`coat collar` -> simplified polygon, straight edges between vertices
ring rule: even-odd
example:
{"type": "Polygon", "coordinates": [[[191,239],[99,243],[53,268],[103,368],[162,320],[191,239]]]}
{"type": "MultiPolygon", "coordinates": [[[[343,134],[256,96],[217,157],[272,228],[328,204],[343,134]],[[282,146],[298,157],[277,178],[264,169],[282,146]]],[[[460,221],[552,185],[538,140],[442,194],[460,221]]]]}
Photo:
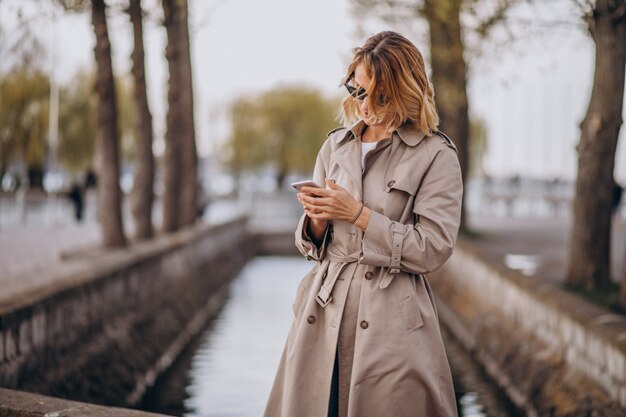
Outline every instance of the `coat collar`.
{"type": "MultiPolygon", "coordinates": [[[[393,134],[399,136],[404,143],[409,146],[415,146],[424,139],[426,135],[421,131],[416,131],[405,124],[394,131],[393,134]]],[[[346,130],[344,136],[339,141],[339,145],[346,141],[353,139],[362,132],[365,124],[362,120],[358,120],[346,130]]]]}

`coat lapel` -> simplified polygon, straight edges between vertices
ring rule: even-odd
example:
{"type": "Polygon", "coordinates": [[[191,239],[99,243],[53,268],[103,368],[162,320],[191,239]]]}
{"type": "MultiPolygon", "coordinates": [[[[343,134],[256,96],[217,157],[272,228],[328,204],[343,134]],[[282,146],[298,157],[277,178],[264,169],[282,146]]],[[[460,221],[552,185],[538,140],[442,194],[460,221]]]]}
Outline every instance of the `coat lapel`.
{"type": "MultiPolygon", "coordinates": [[[[331,155],[339,166],[347,175],[351,184],[339,184],[349,190],[355,199],[362,201],[363,197],[360,140],[356,139],[357,134],[355,132],[363,130],[364,124],[363,120],[359,120],[350,127],[340,142],[345,142],[341,148],[336,152],[331,155]]],[[[426,135],[420,131],[416,131],[406,126],[402,126],[394,132],[393,136],[397,135],[402,142],[409,146],[415,146],[421,142],[426,135]]],[[[385,170],[385,184],[389,183],[387,178],[395,176],[396,160],[402,155],[398,155],[398,151],[399,143],[398,139],[394,139],[392,143],[391,158],[385,170]]]]}
{"type": "Polygon", "coordinates": [[[339,184],[350,191],[354,198],[361,202],[362,198],[362,176],[360,156],[359,142],[354,138],[332,155],[339,167],[345,172],[351,184],[339,184]]]}

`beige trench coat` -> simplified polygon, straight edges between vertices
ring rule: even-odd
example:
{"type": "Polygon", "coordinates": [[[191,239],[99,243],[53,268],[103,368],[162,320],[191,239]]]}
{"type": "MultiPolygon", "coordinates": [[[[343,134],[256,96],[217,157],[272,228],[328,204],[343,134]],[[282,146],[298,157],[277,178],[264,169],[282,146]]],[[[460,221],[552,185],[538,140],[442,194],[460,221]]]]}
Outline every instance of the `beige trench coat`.
{"type": "Polygon", "coordinates": [[[293,306],[294,316],[263,417],[327,417],[335,354],[339,345],[339,415],[351,417],[449,417],[458,416],[451,374],[440,332],[436,309],[426,274],[439,268],[451,255],[458,234],[463,188],[460,168],[454,144],[443,134],[426,135],[401,127],[390,138],[380,142],[367,154],[362,172],[360,156],[360,134],[364,126],[362,121],[349,128],[338,128],[331,132],[318,154],[313,180],[324,187],[324,177],[333,179],[373,211],[365,232],[345,221],[331,221],[319,249],[307,234],[308,217],[303,213],[296,231],[296,245],[306,258],[316,263],[300,283],[293,306]]]}

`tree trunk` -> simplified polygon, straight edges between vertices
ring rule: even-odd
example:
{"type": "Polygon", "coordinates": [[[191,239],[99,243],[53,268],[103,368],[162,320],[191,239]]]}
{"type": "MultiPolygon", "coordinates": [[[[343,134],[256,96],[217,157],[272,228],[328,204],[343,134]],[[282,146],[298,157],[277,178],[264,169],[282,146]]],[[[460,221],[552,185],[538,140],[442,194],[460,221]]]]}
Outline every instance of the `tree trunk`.
{"type": "Polygon", "coordinates": [[[99,196],[99,220],[104,246],[109,247],[125,246],[126,240],[123,229],[121,210],[121,192],[119,182],[119,163],[118,156],[119,134],[117,115],[116,95],[111,58],[111,50],[106,20],[106,6],[103,0],[91,0],[92,12],[92,23],[96,37],[96,44],[94,50],[97,74],[95,87],[98,99],[98,137],[96,154],[98,159],[99,184],[98,188],[99,196]]]}
{"type": "Polygon", "coordinates": [[[168,97],[167,131],[166,135],[164,217],[163,226],[164,231],[172,231],[183,225],[187,225],[193,223],[197,217],[197,204],[196,200],[197,188],[197,162],[195,142],[195,134],[193,114],[193,97],[187,7],[187,0],[163,0],[164,22],[168,37],[168,43],[166,53],[170,75],[168,97]]]}
{"type": "Polygon", "coordinates": [[[178,63],[181,67],[182,80],[181,78],[183,113],[186,129],[181,151],[182,179],[180,204],[181,225],[192,225],[198,217],[198,187],[197,167],[198,163],[195,138],[193,88],[191,54],[191,50],[188,20],[188,0],[179,0],[179,4],[181,16],[179,29],[181,33],[181,58],[178,63]]]}
{"type": "Polygon", "coordinates": [[[622,122],[622,110],[626,57],[626,1],[597,0],[595,8],[587,18],[587,23],[596,47],[594,82],[587,112],[581,124],[581,136],[578,148],[579,164],[576,185],[576,192],[573,204],[573,226],[570,243],[566,279],[568,284],[589,289],[606,287],[610,282],[610,247],[612,191],[615,156],[619,132],[622,122]]]}
{"type": "Polygon", "coordinates": [[[163,199],[163,232],[169,232],[178,229],[179,223],[178,203],[180,196],[181,177],[180,172],[180,157],[182,138],[184,134],[184,129],[182,105],[180,86],[182,76],[176,61],[180,59],[178,32],[175,28],[176,10],[175,4],[176,0],[163,0],[164,20],[168,38],[168,43],[166,50],[170,79],[169,77],[167,125],[165,138],[166,146],[164,158],[164,174],[165,189],[163,199]]]}
{"type": "MultiPolygon", "coordinates": [[[[421,13],[429,22],[432,81],[435,88],[435,99],[440,119],[440,129],[452,138],[458,150],[458,154],[464,182],[467,178],[469,130],[469,117],[466,76],[467,68],[464,56],[464,47],[461,30],[460,16],[462,0],[425,0],[421,13]]],[[[463,204],[461,216],[461,231],[466,231],[465,203],[463,204]]]]}
{"type": "Polygon", "coordinates": [[[620,303],[622,307],[622,308],[626,309],[626,246],[625,244],[624,259],[623,257],[624,260],[622,264],[622,275],[621,279],[620,296],[620,303]]]}
{"type": "Polygon", "coordinates": [[[154,198],[153,188],[154,176],[154,159],[152,149],[153,136],[152,119],[148,103],[146,88],[141,0],[130,0],[128,12],[133,27],[134,37],[134,49],[132,55],[132,72],[134,80],[134,100],[136,109],[135,132],[137,144],[137,156],[132,204],[132,211],[136,227],[136,236],[138,240],[148,239],[153,236],[152,209],[154,198]]]}

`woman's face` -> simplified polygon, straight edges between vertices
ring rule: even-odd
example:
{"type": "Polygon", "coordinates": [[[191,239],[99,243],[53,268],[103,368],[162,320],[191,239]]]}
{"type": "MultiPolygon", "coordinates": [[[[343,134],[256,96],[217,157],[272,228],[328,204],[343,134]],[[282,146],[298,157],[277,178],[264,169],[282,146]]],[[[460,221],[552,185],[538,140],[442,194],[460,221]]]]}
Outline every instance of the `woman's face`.
{"type": "MultiPolygon", "coordinates": [[[[354,79],[355,87],[360,88],[369,85],[370,81],[370,78],[367,74],[364,65],[361,63],[356,66],[354,74],[354,79]]],[[[365,124],[369,126],[372,126],[374,122],[368,113],[367,106],[367,101],[369,100],[369,96],[360,101],[360,115],[365,124]]]]}

